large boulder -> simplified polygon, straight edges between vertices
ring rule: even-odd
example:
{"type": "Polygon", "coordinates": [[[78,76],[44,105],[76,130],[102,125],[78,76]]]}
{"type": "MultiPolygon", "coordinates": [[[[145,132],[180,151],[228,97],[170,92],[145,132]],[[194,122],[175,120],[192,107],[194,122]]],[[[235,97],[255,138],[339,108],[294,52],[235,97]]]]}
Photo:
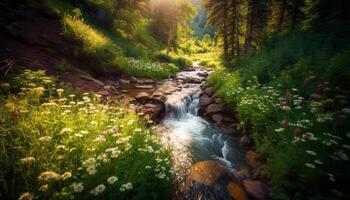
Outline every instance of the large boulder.
{"type": "Polygon", "coordinates": [[[106,90],[102,90],[97,93],[97,94],[102,95],[100,96],[106,97],[110,95],[110,93],[106,90]]]}
{"type": "Polygon", "coordinates": [[[225,170],[223,166],[219,163],[216,161],[211,160],[209,161],[205,161],[199,162],[195,164],[191,167],[190,172],[188,176],[188,179],[196,183],[201,184],[207,186],[214,186],[218,179],[225,174],[225,170]]]}
{"type": "Polygon", "coordinates": [[[139,93],[138,93],[135,99],[139,102],[141,103],[145,103],[150,101],[150,94],[145,92],[141,92],[139,93]]]}
{"type": "Polygon", "coordinates": [[[224,106],[221,104],[211,104],[207,107],[206,111],[208,115],[213,115],[217,113],[224,112],[224,106]]]}
{"type": "Polygon", "coordinates": [[[213,95],[215,91],[213,87],[208,87],[204,89],[204,93],[210,97],[213,96],[213,95]]]}
{"type": "Polygon", "coordinates": [[[179,199],[227,199],[244,200],[248,200],[247,195],[242,186],[234,176],[230,175],[220,163],[216,161],[212,160],[205,160],[207,161],[202,161],[195,164],[190,168],[190,171],[185,181],[179,188],[181,193],[183,193],[179,199]]]}
{"type": "Polygon", "coordinates": [[[246,135],[245,135],[241,137],[240,140],[240,144],[245,147],[249,147],[252,146],[252,142],[250,138],[246,135]]]}
{"type": "Polygon", "coordinates": [[[211,103],[212,103],[212,97],[211,99],[208,95],[204,95],[200,97],[199,101],[199,105],[202,107],[207,106],[211,103]]]}
{"type": "Polygon", "coordinates": [[[211,118],[213,121],[214,122],[217,124],[221,124],[224,118],[224,116],[222,114],[218,113],[219,114],[214,114],[211,118]]]}
{"type": "Polygon", "coordinates": [[[248,196],[247,196],[246,192],[243,187],[239,183],[235,182],[230,182],[229,184],[228,182],[227,188],[226,186],[227,191],[232,198],[236,200],[249,200],[248,196]]]}
{"type": "Polygon", "coordinates": [[[150,116],[152,120],[157,121],[161,120],[162,117],[164,113],[164,106],[159,104],[155,104],[149,103],[142,106],[142,112],[150,116]]]}
{"type": "Polygon", "coordinates": [[[258,180],[244,180],[243,183],[243,185],[248,194],[252,199],[257,200],[264,200],[269,199],[270,188],[265,184],[262,182],[258,180]]]}
{"type": "Polygon", "coordinates": [[[202,81],[202,80],[197,78],[191,77],[187,77],[182,80],[186,83],[196,84],[200,84],[202,81]]]}
{"type": "Polygon", "coordinates": [[[167,97],[161,92],[157,91],[159,92],[154,92],[152,95],[150,100],[153,102],[163,104],[167,101],[167,97]]]}
{"type": "Polygon", "coordinates": [[[198,72],[197,75],[201,77],[206,77],[204,78],[208,77],[208,72],[198,72]]]}
{"type": "Polygon", "coordinates": [[[250,150],[246,152],[245,157],[246,162],[249,166],[253,168],[257,168],[260,164],[261,166],[261,161],[258,154],[254,151],[252,150],[250,150]]]}

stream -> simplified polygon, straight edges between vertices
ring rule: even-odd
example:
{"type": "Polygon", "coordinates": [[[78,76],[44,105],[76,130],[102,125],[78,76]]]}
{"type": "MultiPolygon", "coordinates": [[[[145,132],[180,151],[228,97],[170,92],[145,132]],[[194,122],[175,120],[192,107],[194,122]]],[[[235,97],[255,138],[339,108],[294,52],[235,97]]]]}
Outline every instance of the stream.
{"type": "MultiPolygon", "coordinates": [[[[234,136],[228,134],[226,130],[215,126],[201,117],[197,116],[197,112],[199,107],[199,96],[201,92],[201,86],[203,84],[189,84],[190,86],[170,95],[166,103],[166,112],[165,117],[161,124],[167,130],[162,132],[164,140],[170,144],[173,150],[174,166],[177,176],[177,180],[180,182],[184,180],[189,170],[194,164],[202,161],[215,160],[223,166],[228,173],[233,174],[240,169],[241,166],[244,165],[244,157],[238,141],[234,136]]],[[[188,77],[193,77],[198,78],[198,74],[202,69],[195,62],[194,67],[195,71],[183,72],[178,73],[176,79],[182,79],[188,77]]],[[[212,198],[206,198],[204,195],[202,199],[226,199],[219,197],[214,198],[212,194],[212,198]]]]}

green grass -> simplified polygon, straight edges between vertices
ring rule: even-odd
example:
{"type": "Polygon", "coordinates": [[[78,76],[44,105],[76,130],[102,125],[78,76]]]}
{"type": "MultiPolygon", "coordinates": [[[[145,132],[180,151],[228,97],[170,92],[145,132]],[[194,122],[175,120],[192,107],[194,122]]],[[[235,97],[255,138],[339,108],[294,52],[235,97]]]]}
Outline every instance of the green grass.
{"type": "Polygon", "coordinates": [[[148,128],[147,123],[153,123],[145,116],[139,115],[134,112],[132,107],[128,107],[107,101],[103,104],[99,95],[91,94],[72,94],[63,89],[57,89],[53,78],[46,76],[43,71],[33,72],[28,70],[23,74],[19,75],[10,82],[1,84],[0,117],[1,124],[0,131],[0,145],[2,150],[0,154],[0,171],[4,192],[1,196],[7,199],[22,199],[26,196],[33,196],[40,199],[110,199],[171,199],[173,177],[171,169],[171,159],[170,150],[161,146],[156,132],[148,128]]]}
{"type": "Polygon", "coordinates": [[[350,72],[349,37],[340,37],[345,33],[331,34],[310,31],[273,36],[263,41],[261,48],[253,55],[245,57],[230,70],[222,69],[217,71],[209,77],[209,83],[217,88],[217,94],[234,107],[238,113],[240,122],[239,129],[253,138],[257,150],[266,161],[270,180],[274,189],[273,199],[348,199],[349,195],[345,186],[349,183],[349,175],[350,135],[350,127],[348,123],[350,116],[350,96],[349,89],[350,72]]]}
{"type": "Polygon", "coordinates": [[[162,64],[155,62],[139,60],[132,58],[128,58],[128,65],[132,67],[125,68],[124,71],[129,74],[138,77],[145,77],[154,79],[158,79],[167,78],[174,74],[179,70],[175,65],[171,64],[162,64]]]}
{"type": "Polygon", "coordinates": [[[156,79],[166,78],[178,71],[178,69],[171,65],[162,65],[158,63],[145,60],[125,57],[121,49],[111,39],[87,24],[84,20],[75,17],[65,16],[63,21],[64,27],[64,33],[65,37],[78,41],[81,45],[81,50],[83,54],[93,57],[98,60],[101,65],[111,66],[115,69],[127,74],[138,77],[144,77],[156,79]]]}
{"type": "Polygon", "coordinates": [[[287,88],[281,84],[277,85],[259,84],[256,77],[248,81],[241,77],[239,70],[230,72],[226,70],[218,70],[209,77],[209,84],[217,88],[217,95],[221,97],[227,102],[234,106],[238,113],[240,122],[239,127],[241,131],[249,134],[253,137],[257,150],[267,162],[268,172],[274,191],[273,199],[317,199],[321,198],[344,199],[348,197],[346,185],[350,175],[347,169],[349,165],[350,145],[349,141],[350,133],[350,127],[347,122],[350,118],[350,114],[348,93],[336,87],[332,87],[332,83],[318,82],[317,80],[311,80],[303,86],[309,88],[307,93],[295,88],[287,88]]]}
{"type": "Polygon", "coordinates": [[[107,37],[90,26],[82,19],[68,15],[63,18],[63,32],[64,36],[73,40],[80,42],[82,46],[82,50],[85,54],[96,57],[100,60],[109,60],[113,58],[119,54],[121,54],[120,48],[115,44],[107,37]]]}
{"type": "Polygon", "coordinates": [[[188,58],[187,57],[182,55],[182,56],[177,55],[173,53],[171,54],[167,54],[163,52],[162,52],[157,55],[157,59],[161,62],[171,63],[175,65],[180,69],[182,70],[185,69],[192,64],[192,60],[188,58]]]}

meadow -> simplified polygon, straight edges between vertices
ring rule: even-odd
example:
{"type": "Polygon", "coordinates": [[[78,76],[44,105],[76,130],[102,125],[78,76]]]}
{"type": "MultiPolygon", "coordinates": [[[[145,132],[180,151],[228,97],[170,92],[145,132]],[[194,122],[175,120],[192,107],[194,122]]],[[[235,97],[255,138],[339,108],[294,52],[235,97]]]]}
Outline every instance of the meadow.
{"type": "Polygon", "coordinates": [[[162,146],[157,133],[150,126],[153,122],[141,113],[135,113],[133,106],[122,105],[112,100],[104,101],[99,95],[91,93],[74,93],[68,88],[57,88],[54,77],[46,76],[44,71],[26,71],[7,82],[1,82],[0,120],[2,125],[0,129],[1,145],[0,163],[1,175],[3,183],[5,199],[113,199],[169,199],[172,193],[173,176],[171,150],[162,146]]]}
{"type": "Polygon", "coordinates": [[[348,82],[349,78],[348,66],[349,62],[348,51],[332,48],[332,44],[325,44],[321,42],[324,35],[310,36],[316,33],[307,32],[274,38],[274,43],[267,43],[256,55],[243,59],[233,68],[218,70],[211,75],[208,82],[217,89],[217,94],[238,111],[240,123],[239,128],[241,132],[250,135],[254,142],[257,151],[268,166],[263,174],[269,179],[274,190],[273,199],[320,199],[329,198],[342,199],[347,197],[347,190],[345,186],[350,176],[348,169],[349,165],[350,141],[350,127],[348,122],[350,117],[348,82]],[[329,52],[326,56],[323,51],[329,52]]]}

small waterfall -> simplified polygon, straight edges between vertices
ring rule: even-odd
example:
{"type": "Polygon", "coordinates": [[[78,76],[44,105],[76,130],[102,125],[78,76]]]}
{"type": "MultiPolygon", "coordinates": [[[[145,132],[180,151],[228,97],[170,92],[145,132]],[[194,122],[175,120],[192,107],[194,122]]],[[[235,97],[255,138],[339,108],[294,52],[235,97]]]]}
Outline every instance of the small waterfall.
{"type": "Polygon", "coordinates": [[[190,96],[186,96],[185,98],[180,101],[176,102],[176,104],[170,103],[166,103],[165,108],[166,106],[166,112],[165,119],[180,119],[186,117],[187,114],[193,112],[189,112],[194,109],[190,105],[192,101],[192,97],[190,96]]]}
{"type": "Polygon", "coordinates": [[[202,118],[197,116],[197,113],[199,105],[199,94],[195,94],[191,96],[189,95],[181,100],[177,99],[166,104],[166,115],[163,124],[167,127],[173,130],[171,134],[176,143],[178,148],[181,146],[184,148],[190,148],[194,161],[209,160],[216,160],[224,166],[230,171],[235,171],[244,162],[240,150],[237,148],[238,144],[232,138],[222,134],[221,130],[215,127],[202,118]]]}

